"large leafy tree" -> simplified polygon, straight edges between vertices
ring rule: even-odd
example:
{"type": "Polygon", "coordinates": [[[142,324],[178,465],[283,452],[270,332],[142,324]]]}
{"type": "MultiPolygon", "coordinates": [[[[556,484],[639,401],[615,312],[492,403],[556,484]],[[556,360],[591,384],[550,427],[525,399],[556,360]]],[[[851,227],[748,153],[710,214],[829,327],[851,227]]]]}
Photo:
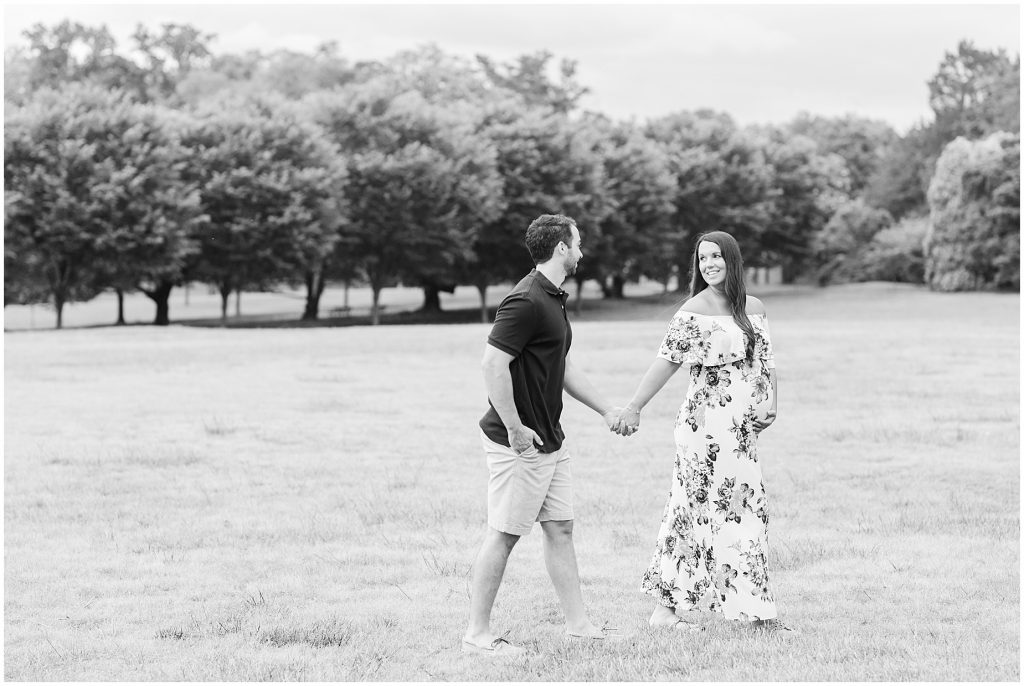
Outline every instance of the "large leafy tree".
{"type": "Polygon", "coordinates": [[[936,73],[929,83],[929,103],[935,114],[935,125],[944,144],[960,136],[976,139],[998,131],[1019,132],[1020,92],[1020,59],[1011,61],[1004,50],[989,51],[976,48],[970,40],[959,42],[956,52],[947,52],[936,73]]]}
{"type": "Polygon", "coordinates": [[[589,124],[599,136],[605,180],[606,196],[611,210],[601,222],[599,239],[589,242],[584,274],[594,274],[603,283],[605,296],[621,298],[625,282],[646,274],[667,282],[667,275],[658,267],[664,263],[659,258],[667,251],[671,252],[680,237],[672,221],[676,210],[674,203],[678,182],[671,170],[669,158],[662,145],[647,137],[633,123],[614,123],[603,117],[589,117],[589,124]]]}
{"type": "Polygon", "coordinates": [[[177,85],[177,93],[187,104],[198,105],[228,93],[247,95],[276,93],[289,100],[298,100],[309,94],[342,86],[356,79],[358,71],[339,55],[336,42],[325,42],[309,53],[283,49],[265,53],[255,50],[240,54],[213,55],[202,65],[191,69],[184,74],[177,85]]]}
{"type": "Polygon", "coordinates": [[[663,145],[669,155],[670,167],[678,181],[675,199],[677,230],[682,237],[676,248],[674,257],[679,270],[679,289],[685,289],[693,241],[702,231],[723,230],[734,236],[746,254],[755,257],[762,253],[762,234],[772,217],[772,170],[755,135],[739,131],[729,115],[706,110],[682,112],[651,121],[647,126],[646,134],[663,145]]]}
{"type": "MultiPolygon", "coordinates": [[[[5,198],[4,283],[4,307],[11,304],[30,305],[48,302],[51,296],[51,289],[46,277],[45,263],[45,253],[35,249],[24,239],[25,235],[16,233],[14,220],[21,203],[21,195],[18,191],[5,190],[5,198]]],[[[12,142],[8,128],[5,143],[12,142]]],[[[11,150],[5,147],[5,151],[11,150]]]]}
{"type": "Polygon", "coordinates": [[[935,117],[933,122],[919,123],[887,149],[866,187],[865,197],[870,204],[887,209],[896,218],[927,215],[930,211],[927,196],[937,160],[946,145],[958,137],[977,139],[1001,131],[1019,134],[1020,88],[1020,64],[1019,55],[1012,61],[1003,50],[989,51],[978,49],[969,41],[961,41],[955,52],[946,53],[935,74],[928,82],[929,102],[935,117]]]}
{"type": "Polygon", "coordinates": [[[214,39],[214,34],[205,34],[189,24],[164,23],[159,32],[152,33],[142,25],[138,25],[132,37],[135,44],[135,49],[142,57],[141,85],[138,96],[145,100],[162,100],[180,103],[179,86],[195,69],[208,67],[213,59],[208,45],[214,39]]]}
{"type": "Polygon", "coordinates": [[[179,278],[188,261],[198,250],[194,234],[204,226],[206,217],[201,212],[197,185],[184,179],[189,162],[188,151],[179,143],[183,122],[177,114],[161,106],[119,102],[110,107],[95,110],[96,125],[89,133],[104,174],[94,190],[103,207],[99,215],[106,225],[98,241],[97,271],[101,286],[114,288],[118,296],[117,324],[124,324],[123,298],[126,291],[140,289],[157,302],[157,323],[166,323],[166,311],[161,312],[161,302],[152,295],[158,283],[179,278]]]}
{"type": "Polygon", "coordinates": [[[557,69],[559,78],[556,83],[549,76],[553,55],[547,51],[540,51],[535,53],[521,55],[512,62],[498,63],[485,55],[477,55],[477,60],[493,87],[501,89],[517,94],[527,106],[550,107],[557,112],[566,113],[576,109],[581,98],[590,91],[576,80],[576,61],[562,58],[557,69]]]}
{"type": "Polygon", "coordinates": [[[935,150],[941,149],[936,128],[930,125],[917,125],[891,145],[883,155],[878,167],[870,178],[862,196],[869,205],[884,209],[897,219],[922,215],[927,212],[926,193],[934,168],[935,150]]]}
{"type": "Polygon", "coordinates": [[[585,126],[550,108],[529,107],[513,98],[493,103],[487,117],[486,133],[497,149],[498,170],[504,183],[505,208],[501,213],[477,227],[473,239],[473,258],[463,265],[463,278],[476,286],[481,295],[481,317],[486,320],[486,291],[489,285],[521,278],[533,265],[524,243],[525,230],[538,215],[561,213],[571,216],[576,220],[586,245],[596,244],[601,234],[601,223],[612,209],[606,190],[600,138],[591,127],[585,126]]]}
{"type": "Polygon", "coordinates": [[[179,85],[194,69],[208,66],[212,57],[208,46],[214,35],[205,34],[188,24],[166,23],[155,33],[139,25],[132,37],[135,59],[119,52],[116,40],[105,26],[93,27],[66,20],[50,27],[38,23],[24,34],[27,40],[27,76],[23,92],[11,94],[22,98],[36,89],[74,82],[90,82],[129,93],[135,100],[179,102],[177,91],[179,85]]]}
{"type": "Polygon", "coordinates": [[[33,280],[46,282],[57,311],[57,326],[61,328],[64,303],[93,296],[100,288],[112,285],[128,286],[148,271],[172,265],[191,249],[186,233],[197,217],[194,195],[188,185],[179,183],[182,157],[174,138],[164,127],[158,113],[132,105],[123,96],[94,86],[76,85],[57,91],[42,89],[29,104],[10,113],[5,123],[5,252],[38,276],[33,280]]]}
{"type": "Polygon", "coordinates": [[[849,192],[853,195],[858,195],[864,190],[872,176],[879,168],[883,157],[899,137],[892,127],[885,122],[852,115],[840,117],[825,117],[802,113],[785,126],[786,138],[805,136],[815,141],[819,154],[837,154],[845,163],[849,184],[849,192]]]}
{"type": "Polygon", "coordinates": [[[781,265],[784,281],[788,282],[804,271],[813,252],[812,244],[815,236],[820,232],[841,204],[849,199],[850,185],[847,163],[836,153],[821,153],[816,142],[805,136],[791,136],[780,130],[768,128],[762,143],[767,162],[772,171],[771,217],[760,235],[760,253],[750,253],[748,260],[752,266],[781,265]]]}
{"type": "Polygon", "coordinates": [[[432,104],[416,91],[399,91],[389,79],[381,77],[339,92],[318,96],[309,101],[314,117],[348,157],[349,182],[346,194],[350,204],[349,252],[360,264],[373,292],[372,322],[379,323],[379,297],[382,289],[400,280],[412,283],[441,283],[450,279],[458,262],[468,257],[474,226],[493,220],[502,207],[501,181],[495,165],[495,150],[487,139],[476,134],[479,114],[467,103],[443,107],[432,104]]]}
{"type": "MultiPolygon", "coordinates": [[[[387,59],[377,63],[360,64],[358,79],[372,80],[381,87],[396,93],[413,91],[437,109],[458,111],[462,120],[462,130],[471,134],[476,141],[486,141],[486,118],[484,113],[497,101],[508,103],[511,93],[488,82],[479,65],[459,56],[447,53],[430,44],[415,49],[402,51],[387,59]]],[[[470,253],[463,250],[452,265],[453,269],[436,271],[431,275],[423,275],[417,281],[424,289],[424,310],[440,311],[440,292],[453,292],[460,280],[461,266],[470,253]]],[[[501,198],[494,198],[501,204],[501,198]]]]}
{"type": "Polygon", "coordinates": [[[249,288],[265,289],[283,280],[304,281],[308,284],[306,318],[315,318],[323,285],[309,279],[309,273],[319,271],[339,238],[338,230],[343,218],[343,188],[345,171],[339,151],[324,136],[322,130],[300,117],[295,107],[273,97],[223,101],[197,113],[197,119],[182,139],[193,155],[188,175],[200,188],[200,204],[209,221],[198,237],[202,252],[190,276],[216,285],[222,297],[222,318],[226,317],[228,295],[249,288]]]}
{"type": "Polygon", "coordinates": [[[39,23],[23,33],[28,42],[26,53],[28,62],[26,90],[19,95],[26,98],[30,92],[67,83],[91,81],[105,87],[129,90],[140,84],[141,72],[140,67],[116,51],[116,41],[106,27],[89,27],[77,22],[65,20],[51,27],[39,23]]]}

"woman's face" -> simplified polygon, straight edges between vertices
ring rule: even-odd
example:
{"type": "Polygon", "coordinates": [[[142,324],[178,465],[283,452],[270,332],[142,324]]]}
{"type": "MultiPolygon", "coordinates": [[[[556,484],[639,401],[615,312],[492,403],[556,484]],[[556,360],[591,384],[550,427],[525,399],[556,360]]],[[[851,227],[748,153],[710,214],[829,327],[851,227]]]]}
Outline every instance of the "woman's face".
{"type": "Polygon", "coordinates": [[[703,279],[709,286],[720,287],[724,284],[726,273],[726,264],[720,248],[715,242],[701,241],[698,247],[698,267],[703,279]]]}

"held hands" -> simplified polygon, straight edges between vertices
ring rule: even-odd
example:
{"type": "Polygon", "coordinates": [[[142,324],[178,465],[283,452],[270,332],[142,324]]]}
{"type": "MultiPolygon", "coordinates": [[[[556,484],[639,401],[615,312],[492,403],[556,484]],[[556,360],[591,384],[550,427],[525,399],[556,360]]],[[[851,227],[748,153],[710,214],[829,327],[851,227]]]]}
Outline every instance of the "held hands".
{"type": "Polygon", "coordinates": [[[603,416],[610,430],[621,436],[629,436],[639,430],[640,415],[639,411],[626,406],[627,407],[616,407],[606,412],[603,416]]]}

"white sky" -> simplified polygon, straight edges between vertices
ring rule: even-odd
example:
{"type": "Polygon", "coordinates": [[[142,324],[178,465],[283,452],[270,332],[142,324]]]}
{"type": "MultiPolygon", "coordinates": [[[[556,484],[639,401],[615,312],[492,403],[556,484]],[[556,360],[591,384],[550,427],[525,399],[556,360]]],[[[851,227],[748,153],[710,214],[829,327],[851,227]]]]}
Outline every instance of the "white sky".
{"type": "Polygon", "coordinates": [[[944,54],[966,38],[982,49],[1005,49],[1012,58],[1019,54],[1021,20],[1019,4],[788,4],[658,4],[654,5],[598,4],[374,4],[39,4],[4,4],[4,47],[24,43],[21,32],[38,22],[51,26],[66,17],[94,27],[105,23],[125,50],[136,23],[155,29],[165,22],[188,23],[218,38],[211,44],[215,53],[284,47],[307,52],[326,40],[337,40],[342,57],[352,60],[380,58],[427,43],[436,43],[443,51],[470,56],[479,52],[500,60],[543,49],[578,62],[578,79],[592,91],[582,105],[620,119],[654,117],[683,109],[711,108],[731,114],[740,124],[784,122],[802,110],[831,117],[851,113],[884,120],[903,133],[914,123],[931,119],[926,81],[933,76],[944,54]]]}

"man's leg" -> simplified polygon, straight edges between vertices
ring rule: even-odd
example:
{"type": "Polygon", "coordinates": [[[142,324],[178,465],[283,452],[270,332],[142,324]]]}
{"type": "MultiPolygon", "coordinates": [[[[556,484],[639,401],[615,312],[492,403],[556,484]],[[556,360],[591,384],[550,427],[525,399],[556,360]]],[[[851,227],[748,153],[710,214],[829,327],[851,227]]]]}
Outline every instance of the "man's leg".
{"type": "Polygon", "coordinates": [[[502,580],[507,561],[511,551],[521,537],[488,528],[474,564],[471,585],[470,621],[464,640],[479,646],[489,646],[497,637],[490,630],[490,617],[494,601],[502,580]]]}
{"type": "Polygon", "coordinates": [[[602,631],[589,620],[584,608],[580,586],[576,556],[572,537],[573,520],[541,521],[544,537],[544,551],[547,570],[552,581],[566,617],[566,627],[569,632],[575,634],[600,636],[602,631]]]}

